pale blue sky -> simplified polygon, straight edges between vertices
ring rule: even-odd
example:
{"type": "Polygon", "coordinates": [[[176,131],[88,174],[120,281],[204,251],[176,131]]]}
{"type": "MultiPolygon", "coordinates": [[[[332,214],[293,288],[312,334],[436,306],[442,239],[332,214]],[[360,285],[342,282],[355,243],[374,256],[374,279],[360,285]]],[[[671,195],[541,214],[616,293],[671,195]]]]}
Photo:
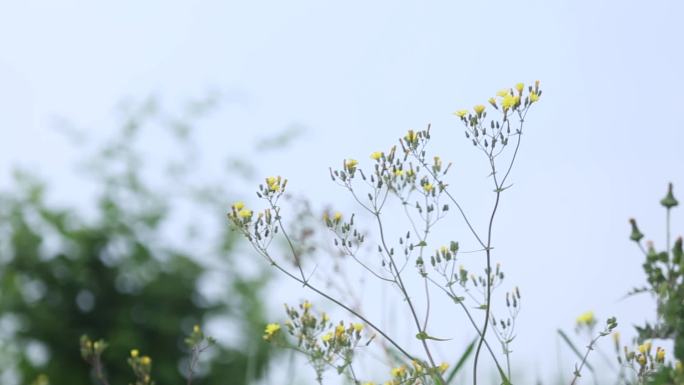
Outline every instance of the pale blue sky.
{"type": "MultiPolygon", "coordinates": [[[[307,128],[305,137],[287,152],[276,152],[255,158],[263,173],[289,176],[293,190],[307,193],[318,205],[343,197],[327,178],[327,167],[348,156],[365,160],[371,151],[388,148],[407,128],[421,128],[431,121],[441,156],[454,162],[459,194],[475,215],[483,216],[489,201],[482,160],[466,142],[453,110],[483,102],[502,87],[540,79],[544,90],[542,101],[529,116],[525,142],[497,223],[499,258],[525,295],[517,345],[518,361],[554,363],[556,327],[570,328],[578,313],[594,308],[600,316],[615,315],[626,325],[639,321],[648,298],[616,302],[630,288],[642,283],[639,252],[628,241],[627,217],[636,216],[647,234],[662,235],[664,218],[657,204],[670,180],[684,198],[684,127],[679,118],[684,87],[683,25],[684,7],[680,1],[473,1],[469,2],[349,1],[263,1],[241,2],[197,1],[130,1],[104,2],[27,0],[20,2],[0,1],[0,165],[0,182],[5,189],[10,165],[21,164],[41,171],[63,197],[80,194],[64,180],[70,180],[72,161],[78,157],[54,129],[56,118],[65,118],[96,135],[111,128],[115,108],[119,100],[157,94],[168,100],[183,100],[212,88],[230,96],[231,104],[203,130],[203,150],[207,155],[248,154],[244,144],[296,124],[307,128]]],[[[684,214],[675,215],[675,232],[684,230],[684,214]]],[[[249,195],[250,185],[234,189],[249,195]]]]}

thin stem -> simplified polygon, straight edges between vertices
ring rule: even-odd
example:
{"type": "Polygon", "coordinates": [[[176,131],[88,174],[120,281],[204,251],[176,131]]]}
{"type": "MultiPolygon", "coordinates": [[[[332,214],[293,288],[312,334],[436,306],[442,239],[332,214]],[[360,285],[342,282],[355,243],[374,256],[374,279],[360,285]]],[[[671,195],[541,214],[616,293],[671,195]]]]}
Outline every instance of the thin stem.
{"type": "Polygon", "coordinates": [[[290,272],[277,263],[266,251],[252,244],[256,251],[268,260],[271,265],[287,276],[299,283],[304,287],[313,291],[319,295],[336,304],[364,322],[388,341],[400,352],[409,359],[412,360],[415,358],[404,349],[393,339],[384,332],[372,322],[355,310],[343,303],[339,300],[331,296],[312,285],[307,281],[300,278],[290,272]]]}
{"type": "Polygon", "coordinates": [[[195,367],[197,363],[199,354],[198,353],[198,348],[195,346],[193,346],[192,351],[192,357],[188,365],[188,376],[186,384],[191,385],[193,380],[194,370],[195,367]]]}
{"type": "Polygon", "coordinates": [[[109,385],[109,383],[106,377],[103,372],[103,366],[99,355],[97,355],[94,360],[93,364],[98,381],[100,381],[102,385],[109,385]]]}
{"type": "Polygon", "coordinates": [[[577,380],[581,375],[581,372],[587,361],[589,355],[592,350],[594,350],[594,347],[597,341],[604,335],[603,333],[599,333],[599,335],[594,338],[587,347],[587,349],[585,354],[579,367],[575,371],[573,379],[570,385],[575,385],[577,380]]]}
{"type": "Polygon", "coordinates": [[[497,188],[495,204],[491,214],[488,229],[488,235],[486,251],[486,270],[487,278],[486,282],[487,286],[486,290],[485,319],[483,323],[481,336],[477,346],[474,358],[473,375],[473,384],[477,385],[477,371],[479,356],[488,328],[491,311],[490,309],[491,303],[491,248],[490,250],[491,243],[493,223],[496,212],[499,204],[501,192],[497,188]]]}
{"type": "MultiPolygon", "coordinates": [[[[670,216],[670,209],[669,206],[666,210],[666,250],[668,257],[668,261],[672,261],[669,257],[671,254],[671,238],[670,221],[671,223],[670,216]]],[[[668,262],[668,281],[671,281],[673,277],[672,271],[674,266],[674,261],[671,266],[668,262]]]]}
{"type": "Polygon", "coordinates": [[[494,182],[496,195],[494,206],[491,213],[488,226],[486,250],[486,272],[487,276],[486,287],[485,319],[483,323],[482,332],[477,347],[474,358],[473,375],[473,384],[477,385],[477,369],[480,352],[485,338],[489,323],[491,312],[491,294],[492,290],[491,273],[491,253],[492,231],[495,217],[500,201],[501,192],[503,191],[504,184],[511,171],[517,155],[520,145],[522,133],[522,127],[524,119],[521,115],[520,122],[520,126],[517,137],[516,146],[506,172],[500,182],[498,181],[495,162],[490,151],[490,164],[492,172],[492,177],[494,182]]]}
{"type": "Polygon", "coordinates": [[[285,235],[286,240],[291,251],[297,267],[299,270],[303,282],[306,284],[307,280],[302,267],[301,261],[299,260],[299,256],[295,249],[290,237],[286,235],[284,227],[282,223],[281,216],[280,217],[279,207],[269,199],[269,202],[276,215],[276,219],[279,226],[285,235]]]}
{"type": "MultiPolygon", "coordinates": [[[[424,331],[421,326],[418,316],[411,299],[401,277],[401,273],[396,264],[392,255],[391,251],[386,244],[383,225],[378,212],[375,212],[376,221],[377,221],[379,229],[382,246],[390,260],[390,267],[394,269],[396,276],[397,285],[405,298],[419,333],[423,333],[424,331]]],[[[435,362],[428,346],[425,338],[421,338],[421,342],[432,367],[436,366],[435,362]]],[[[442,379],[440,373],[439,375],[440,379],[442,379]]]]}
{"type": "MultiPolygon", "coordinates": [[[[433,278],[428,278],[429,281],[442,290],[453,300],[461,306],[478,335],[478,337],[482,335],[480,330],[472,315],[469,310],[465,305],[462,300],[458,300],[457,296],[452,292],[454,290],[448,291],[443,287],[432,279],[433,278]]],[[[495,354],[492,349],[486,338],[484,343],[486,347],[493,359],[498,369],[501,370],[501,366],[498,361],[495,354]]]]}

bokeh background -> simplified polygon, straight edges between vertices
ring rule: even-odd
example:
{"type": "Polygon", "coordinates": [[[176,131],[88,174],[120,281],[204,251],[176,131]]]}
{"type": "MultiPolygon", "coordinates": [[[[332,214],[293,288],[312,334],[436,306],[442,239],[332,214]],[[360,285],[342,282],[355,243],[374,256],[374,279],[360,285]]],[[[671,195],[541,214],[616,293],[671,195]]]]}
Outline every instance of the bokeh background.
{"type": "MultiPolygon", "coordinates": [[[[541,80],[545,95],[529,116],[523,146],[495,228],[497,253],[511,285],[520,285],[524,298],[514,347],[516,367],[528,378],[555,378],[571,371],[574,360],[556,334],[558,328],[571,330],[578,314],[591,309],[600,317],[617,316],[628,337],[630,324],[641,322],[654,309],[649,297],[622,298],[630,288],[643,284],[639,251],[628,241],[630,217],[637,217],[647,237],[662,244],[665,219],[657,203],[669,182],[684,187],[683,125],[679,117],[684,86],[682,45],[684,5],[677,1],[493,1],[489,2],[147,1],[92,2],[59,0],[0,2],[0,188],[3,193],[3,314],[3,350],[7,368],[20,351],[27,354],[17,365],[31,375],[47,370],[55,356],[74,355],[73,368],[79,367],[76,337],[85,331],[124,341],[113,347],[125,354],[129,338],[171,364],[165,374],[182,365],[182,356],[167,356],[194,322],[203,322],[223,343],[225,354],[214,363],[251,383],[282,377],[283,363],[263,372],[267,357],[259,336],[264,321],[282,318],[281,304],[307,298],[329,305],[267,271],[227,230],[223,217],[235,198],[256,204],[253,191],[263,176],[286,175],[292,193],[307,197],[314,207],[358,211],[351,198],[329,180],[328,167],[350,157],[369,165],[369,152],[388,149],[406,130],[432,125],[435,152],[454,163],[452,185],[480,228],[491,204],[485,163],[466,141],[453,111],[481,103],[503,87],[541,80]],[[66,263],[75,280],[61,281],[53,270],[66,263]],[[139,304],[137,297],[171,305],[165,310],[139,304]],[[114,328],[136,332],[117,337],[105,334],[114,328]],[[101,256],[115,244],[122,246],[110,259],[101,256]],[[151,314],[131,312],[135,306],[144,306],[151,314]],[[100,289],[118,297],[100,300],[100,289]],[[52,293],[61,293],[46,315],[52,293]],[[163,321],[153,317],[174,314],[163,321]]],[[[432,319],[458,345],[473,337],[454,310],[444,308],[432,319]]],[[[360,301],[400,335],[402,322],[392,322],[395,309],[381,309],[382,294],[361,296],[360,301]]],[[[65,370],[69,384],[88,383],[87,368],[65,370]]],[[[440,235],[472,243],[462,226],[455,225],[440,235]]],[[[673,219],[675,234],[684,228],[681,214],[673,219]]],[[[15,369],[1,383],[17,380],[15,369]]],[[[475,256],[463,263],[477,265],[475,256]]]]}

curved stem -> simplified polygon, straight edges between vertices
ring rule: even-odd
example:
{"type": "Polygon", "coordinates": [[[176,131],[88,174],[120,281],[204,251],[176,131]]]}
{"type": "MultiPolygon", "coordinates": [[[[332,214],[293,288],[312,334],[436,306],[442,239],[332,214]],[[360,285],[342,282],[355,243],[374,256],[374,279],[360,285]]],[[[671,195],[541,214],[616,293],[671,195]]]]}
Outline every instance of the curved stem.
{"type": "Polygon", "coordinates": [[[491,290],[492,292],[491,283],[491,248],[490,250],[493,224],[494,219],[500,200],[500,192],[497,188],[495,204],[491,214],[488,229],[488,237],[486,251],[486,273],[487,277],[486,282],[487,285],[486,290],[485,319],[483,323],[482,330],[475,354],[474,358],[473,379],[473,384],[477,385],[477,369],[480,352],[485,339],[488,328],[491,312],[491,290]]]}
{"type": "Polygon", "coordinates": [[[488,226],[487,241],[485,248],[486,252],[486,272],[487,276],[486,283],[486,292],[485,319],[483,323],[482,332],[477,347],[474,358],[473,375],[473,384],[477,385],[477,369],[480,352],[485,339],[491,314],[491,294],[492,290],[491,273],[491,253],[492,231],[495,217],[500,201],[501,193],[503,190],[505,181],[509,175],[511,171],[517,155],[520,145],[522,133],[522,127],[524,120],[521,116],[520,125],[517,137],[516,146],[506,172],[499,183],[496,172],[496,167],[494,159],[490,153],[489,157],[496,194],[494,206],[491,213],[488,226]]]}

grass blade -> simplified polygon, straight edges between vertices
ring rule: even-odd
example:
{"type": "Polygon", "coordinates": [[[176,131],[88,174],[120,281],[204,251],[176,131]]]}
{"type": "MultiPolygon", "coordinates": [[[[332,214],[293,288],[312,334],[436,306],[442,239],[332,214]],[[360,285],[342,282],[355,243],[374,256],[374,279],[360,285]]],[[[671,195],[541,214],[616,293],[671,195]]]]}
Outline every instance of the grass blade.
{"type": "Polygon", "coordinates": [[[459,359],[450,372],[446,380],[447,385],[451,383],[451,382],[464,365],[467,360],[472,353],[474,349],[477,338],[475,338],[466,348],[464,352],[459,359]]]}
{"type": "MultiPolygon", "coordinates": [[[[575,346],[567,335],[566,333],[559,329],[557,331],[563,340],[567,343],[570,348],[577,356],[582,361],[584,357],[580,350],[575,346]]],[[[587,362],[585,365],[593,374],[594,370],[593,367],[587,362]]]]}

